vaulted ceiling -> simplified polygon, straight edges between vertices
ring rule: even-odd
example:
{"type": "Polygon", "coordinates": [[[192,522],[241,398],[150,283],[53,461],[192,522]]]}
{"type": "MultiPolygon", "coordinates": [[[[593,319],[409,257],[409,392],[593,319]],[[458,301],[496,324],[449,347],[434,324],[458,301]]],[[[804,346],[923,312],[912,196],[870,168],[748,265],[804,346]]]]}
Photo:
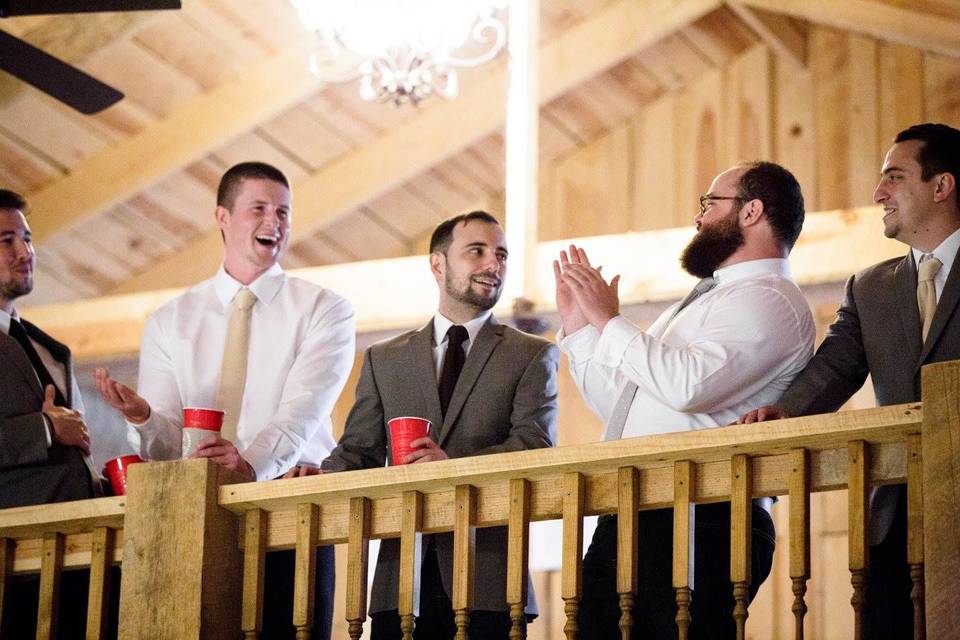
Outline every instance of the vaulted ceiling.
{"type": "MultiPolygon", "coordinates": [[[[221,172],[236,162],[255,159],[278,165],[294,182],[294,237],[284,262],[290,268],[408,255],[424,251],[424,237],[440,219],[472,207],[496,205],[503,193],[503,125],[507,78],[504,58],[461,75],[461,96],[451,103],[433,98],[412,109],[361,101],[354,83],[323,86],[308,72],[306,61],[312,42],[287,0],[185,0],[179,12],[19,18],[0,22],[0,28],[38,45],[126,92],[126,99],[97,116],[83,116],[7,76],[0,77],[0,185],[26,194],[39,253],[37,285],[31,304],[190,284],[214,271],[221,254],[213,217],[214,191],[221,172]]],[[[540,159],[546,164],[604,135],[665,94],[677,92],[761,40],[804,63],[807,24],[815,22],[960,58],[960,2],[949,0],[619,0],[542,0],[540,58],[540,159]]]]}

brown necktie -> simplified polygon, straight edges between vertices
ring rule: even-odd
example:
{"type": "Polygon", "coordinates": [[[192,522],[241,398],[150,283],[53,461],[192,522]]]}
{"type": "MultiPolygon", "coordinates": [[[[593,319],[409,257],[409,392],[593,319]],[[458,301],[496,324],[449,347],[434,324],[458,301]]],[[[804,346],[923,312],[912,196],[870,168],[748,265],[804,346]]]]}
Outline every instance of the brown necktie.
{"type": "Polygon", "coordinates": [[[221,374],[216,406],[225,412],[221,435],[225,439],[235,443],[237,432],[237,427],[246,377],[251,311],[257,297],[247,288],[241,288],[234,298],[221,365],[221,374]]]}
{"type": "Polygon", "coordinates": [[[942,266],[942,262],[931,254],[925,254],[921,259],[918,268],[918,279],[917,296],[922,327],[922,337],[924,342],[928,335],[937,304],[936,292],[934,278],[942,266]]]}

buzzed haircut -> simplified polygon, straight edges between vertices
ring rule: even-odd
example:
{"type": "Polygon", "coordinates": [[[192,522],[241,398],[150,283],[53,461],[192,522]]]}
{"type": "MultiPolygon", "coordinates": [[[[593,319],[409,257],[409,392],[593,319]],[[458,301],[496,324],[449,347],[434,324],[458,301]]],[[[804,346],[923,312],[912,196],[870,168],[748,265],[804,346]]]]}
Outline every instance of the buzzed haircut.
{"type": "Polygon", "coordinates": [[[429,252],[432,253],[438,252],[446,254],[452,241],[454,228],[462,222],[466,224],[471,221],[477,220],[489,224],[501,224],[496,218],[487,212],[481,210],[477,210],[448,219],[438,225],[431,235],[429,252]]]}
{"type": "Polygon", "coordinates": [[[26,207],[26,200],[19,194],[13,191],[5,189],[0,189],[0,209],[11,209],[25,211],[26,207]]]}
{"type": "Polygon", "coordinates": [[[801,231],[805,216],[805,205],[799,182],[790,171],[778,164],[764,161],[759,161],[742,164],[747,169],[739,181],[740,196],[745,202],[756,198],[763,202],[765,212],[776,238],[790,249],[792,249],[801,231]]]}
{"type": "Polygon", "coordinates": [[[960,131],[945,124],[931,123],[925,123],[912,126],[900,132],[895,139],[895,144],[911,140],[917,140],[922,143],[917,154],[916,159],[922,170],[921,177],[925,183],[939,173],[949,173],[953,176],[956,186],[954,191],[957,203],[960,207],[960,131]]]}
{"type": "Polygon", "coordinates": [[[232,211],[238,190],[243,180],[248,179],[258,179],[269,180],[281,184],[288,189],[290,188],[287,178],[280,170],[273,166],[262,162],[244,162],[231,167],[223,176],[220,181],[217,192],[217,205],[232,211]]]}

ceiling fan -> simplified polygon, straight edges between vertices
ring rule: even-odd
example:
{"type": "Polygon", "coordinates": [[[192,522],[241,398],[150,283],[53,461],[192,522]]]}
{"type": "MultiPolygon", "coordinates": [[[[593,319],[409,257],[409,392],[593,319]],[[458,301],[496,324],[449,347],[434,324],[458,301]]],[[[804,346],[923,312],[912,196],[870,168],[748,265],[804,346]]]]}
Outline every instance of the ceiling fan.
{"type": "MultiPolygon", "coordinates": [[[[92,114],[104,110],[124,97],[123,93],[59,59],[0,29],[0,68],[84,114],[92,114]]],[[[101,12],[115,12],[180,9],[182,0],[0,0],[0,17],[101,12]]]]}

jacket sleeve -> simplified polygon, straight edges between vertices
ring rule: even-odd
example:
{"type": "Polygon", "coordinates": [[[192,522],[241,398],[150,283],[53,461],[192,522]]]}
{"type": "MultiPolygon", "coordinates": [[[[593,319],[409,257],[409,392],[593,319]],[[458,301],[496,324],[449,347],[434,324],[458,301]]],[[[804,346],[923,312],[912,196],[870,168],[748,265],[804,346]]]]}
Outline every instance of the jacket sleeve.
{"type": "Polygon", "coordinates": [[[387,444],[382,400],[374,372],[372,349],[368,349],[365,353],[355,395],[355,402],[348,415],[343,433],[336,447],[320,465],[324,471],[342,471],[381,467],[385,465],[387,444]]]}

